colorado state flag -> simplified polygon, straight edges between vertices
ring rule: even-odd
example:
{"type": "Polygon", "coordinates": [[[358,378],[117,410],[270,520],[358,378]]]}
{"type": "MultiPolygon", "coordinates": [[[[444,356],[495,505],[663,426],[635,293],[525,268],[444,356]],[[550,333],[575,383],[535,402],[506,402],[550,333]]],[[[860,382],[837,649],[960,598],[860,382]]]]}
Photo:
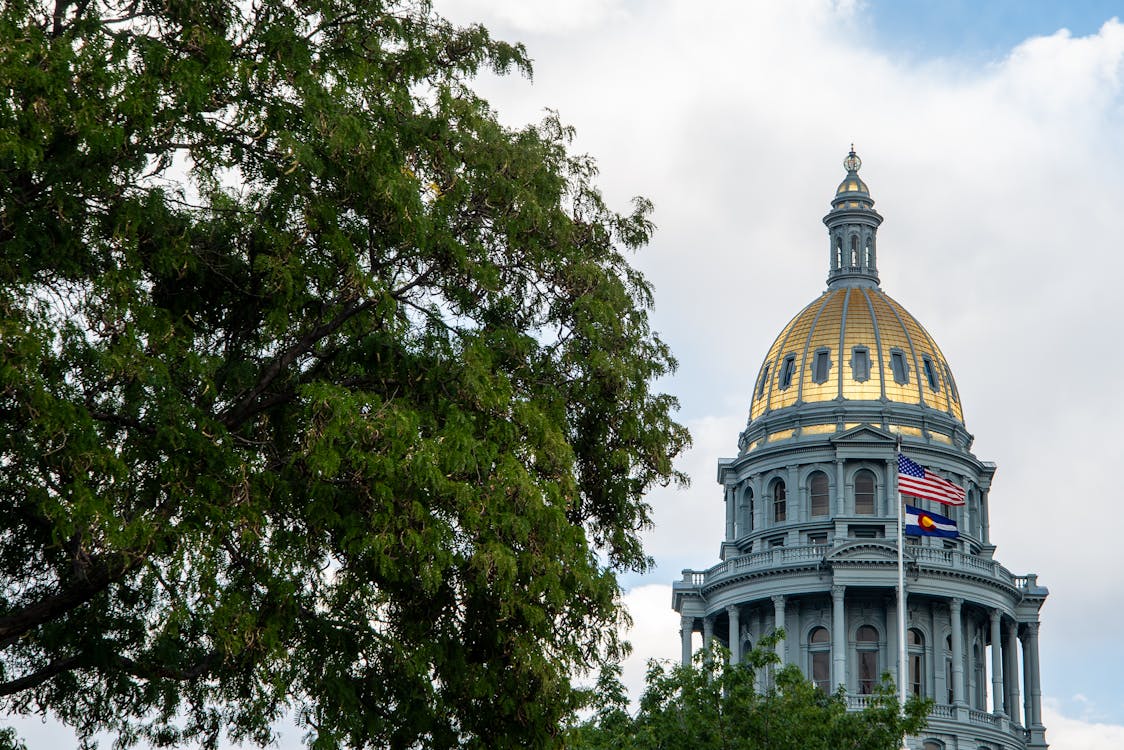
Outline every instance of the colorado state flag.
{"type": "Polygon", "coordinates": [[[906,513],[904,531],[905,535],[924,535],[951,538],[958,538],[958,532],[956,524],[953,520],[938,514],[923,510],[906,504],[905,509],[906,513]]]}

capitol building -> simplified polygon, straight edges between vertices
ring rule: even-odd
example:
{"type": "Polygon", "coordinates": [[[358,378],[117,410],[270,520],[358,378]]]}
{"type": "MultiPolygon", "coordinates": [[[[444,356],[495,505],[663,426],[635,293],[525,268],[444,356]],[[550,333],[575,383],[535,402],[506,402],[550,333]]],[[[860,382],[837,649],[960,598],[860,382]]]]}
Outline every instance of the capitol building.
{"type": "Polygon", "coordinates": [[[798,665],[815,684],[830,692],[843,685],[852,708],[864,707],[882,672],[905,676],[905,689],[935,701],[926,730],[906,740],[911,750],[1026,750],[1047,748],[1042,717],[1038,635],[1040,610],[1048,594],[1033,573],[1011,573],[997,558],[989,524],[990,492],[996,464],[975,457],[951,366],[926,328],[879,286],[877,232],[882,219],[860,174],[861,162],[852,149],[824,222],[829,236],[827,289],[797,313],[769,346],[749,395],[749,420],[737,443],[737,458],[719,459],[717,473],[726,507],[719,562],[684,574],[673,586],[673,607],[681,616],[682,660],[689,663],[695,642],[724,644],[737,662],[763,637],[783,627],[786,638],[776,646],[782,663],[798,665]],[[935,481],[963,488],[963,500],[954,505],[920,496],[902,498],[909,507],[901,555],[904,566],[905,616],[904,643],[899,635],[898,448],[935,481]]]}

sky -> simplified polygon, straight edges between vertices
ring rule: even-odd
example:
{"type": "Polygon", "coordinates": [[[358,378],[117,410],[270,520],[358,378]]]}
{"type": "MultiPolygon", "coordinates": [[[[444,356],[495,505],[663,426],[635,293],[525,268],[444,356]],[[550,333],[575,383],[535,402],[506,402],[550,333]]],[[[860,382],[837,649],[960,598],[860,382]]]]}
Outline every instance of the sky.
{"type": "Polygon", "coordinates": [[[600,166],[599,184],[610,203],[624,211],[635,194],[655,202],[656,236],[633,260],[656,288],[653,324],[680,360],[679,372],[660,385],[677,396],[695,443],[679,464],[693,476],[690,489],[653,492],[655,527],[646,536],[655,571],[624,579],[635,625],[625,679],[638,692],[647,657],[678,658],[678,625],[669,587],[684,568],[705,569],[717,562],[724,517],[716,460],[734,455],[761,360],[782,326],[825,288],[828,254],[825,215],[851,142],[863,160],[862,174],[885,220],[878,233],[882,289],[904,305],[935,336],[956,376],[975,455],[1000,466],[990,495],[992,536],[1000,562],[1017,574],[1034,573],[1052,591],[1040,617],[1046,736],[1054,747],[1095,750],[1124,747],[1124,649],[1118,648],[1118,622],[1124,614],[1124,577],[1113,573],[1122,556],[1115,518],[1120,495],[1114,471],[1124,463],[1124,335],[1124,242],[1124,27],[1120,2],[897,1],[707,2],[616,0],[437,0],[437,10],[458,23],[481,22],[500,38],[524,43],[535,63],[534,79],[481,77],[477,87],[512,127],[539,120],[548,107],[576,128],[575,150],[593,155],[600,166]]]}
{"type": "MultiPolygon", "coordinates": [[[[678,658],[678,617],[671,609],[671,582],[684,568],[705,569],[717,562],[724,517],[716,460],[734,455],[761,360],[782,326],[825,288],[828,254],[824,216],[852,142],[863,161],[862,174],[885,220],[878,232],[882,289],[904,305],[937,340],[956,377],[975,454],[1000,466],[990,495],[991,535],[1000,561],[1015,574],[1035,573],[1052,592],[1042,612],[1041,656],[1047,738],[1055,749],[1114,750],[1124,746],[1124,657],[1116,630],[1124,612],[1124,578],[1113,570],[1121,560],[1116,469],[1124,464],[1124,293],[1124,241],[1124,25],[1115,17],[1124,4],[1105,2],[838,0],[708,0],[435,0],[436,10],[457,23],[483,22],[498,38],[524,43],[534,61],[534,79],[481,77],[476,87],[512,127],[540,120],[548,107],[577,129],[574,150],[594,155],[600,167],[598,183],[611,204],[625,211],[636,194],[652,199],[657,233],[633,259],[656,288],[653,325],[679,358],[679,372],[659,384],[681,400],[680,419],[692,429],[694,446],[679,463],[693,477],[690,489],[652,492],[655,525],[645,539],[657,565],[650,574],[623,579],[634,624],[626,679],[637,696],[647,658],[678,658]]],[[[21,729],[31,748],[42,747],[53,730],[30,725],[21,729]]],[[[283,730],[281,748],[299,747],[300,732],[283,730]]]]}

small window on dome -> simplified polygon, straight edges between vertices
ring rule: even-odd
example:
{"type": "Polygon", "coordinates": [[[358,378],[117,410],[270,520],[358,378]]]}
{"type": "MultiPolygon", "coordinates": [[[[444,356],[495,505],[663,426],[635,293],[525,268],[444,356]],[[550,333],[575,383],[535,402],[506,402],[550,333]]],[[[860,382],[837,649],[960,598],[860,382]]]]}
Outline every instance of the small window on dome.
{"type": "Polygon", "coordinates": [[[766,362],[763,367],[762,373],[758,388],[757,397],[761,399],[764,395],[768,381],[770,368],[770,364],[766,362]]]}
{"type": "Polygon", "coordinates": [[[822,384],[828,380],[832,362],[830,356],[830,351],[827,347],[816,350],[813,368],[813,381],[818,384],[822,384]]]}
{"type": "Polygon", "coordinates": [[[858,382],[864,382],[870,379],[870,361],[868,348],[861,346],[857,346],[852,349],[851,367],[853,379],[858,382]]]}
{"type": "Polygon", "coordinates": [[[791,354],[786,356],[783,362],[779,377],[779,387],[783,390],[791,386],[794,372],[795,356],[791,354]]]}
{"type": "Polygon", "coordinates": [[[907,385],[909,382],[908,365],[906,361],[904,353],[900,350],[895,349],[891,351],[890,363],[891,369],[895,382],[901,385],[907,385]]]}
{"type": "Polygon", "coordinates": [[[929,356],[925,355],[923,358],[923,366],[930,390],[936,393],[940,391],[939,382],[939,376],[932,360],[929,356]]]}

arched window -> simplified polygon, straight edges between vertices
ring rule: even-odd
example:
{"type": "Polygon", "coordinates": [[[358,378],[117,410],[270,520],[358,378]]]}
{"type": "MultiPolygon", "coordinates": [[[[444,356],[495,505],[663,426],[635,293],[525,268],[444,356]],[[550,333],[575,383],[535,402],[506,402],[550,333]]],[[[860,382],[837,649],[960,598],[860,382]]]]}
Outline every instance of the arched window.
{"type": "Polygon", "coordinates": [[[810,476],[809,486],[810,496],[810,512],[812,517],[821,516],[826,516],[829,512],[829,484],[827,476],[823,471],[815,471],[810,476]]]}
{"type": "Polygon", "coordinates": [[[874,267],[873,248],[872,240],[869,237],[866,241],[865,250],[865,263],[867,267],[871,269],[874,267]]]}
{"type": "Polygon", "coordinates": [[[873,473],[864,469],[856,473],[854,479],[855,503],[855,513],[861,515],[873,515],[875,511],[875,477],[873,473]]]}
{"type": "Polygon", "coordinates": [[[834,267],[837,269],[841,268],[842,264],[842,238],[837,236],[834,251],[834,267]]]}
{"type": "Polygon", "coordinates": [[[821,626],[813,629],[809,634],[808,641],[810,662],[809,667],[809,673],[814,684],[819,690],[826,693],[830,691],[831,682],[830,636],[827,629],[821,626]]]}
{"type": "Polygon", "coordinates": [[[787,515],[786,488],[783,480],[776,480],[772,486],[773,521],[777,523],[786,521],[787,515]]]}
{"type": "Polygon", "coordinates": [[[921,697],[925,696],[924,681],[924,636],[920,631],[914,628],[909,630],[907,634],[909,674],[909,687],[912,693],[921,697]]]}
{"type": "Polygon", "coordinates": [[[943,744],[937,741],[933,740],[927,740],[922,746],[922,750],[944,750],[943,744]]]}
{"type": "Polygon", "coordinates": [[[743,522],[746,533],[753,531],[754,527],[755,504],[753,491],[751,487],[747,487],[744,496],[744,515],[743,522]]]}
{"type": "Polygon", "coordinates": [[[856,632],[856,654],[858,669],[858,683],[859,693],[866,695],[873,694],[874,690],[878,683],[880,674],[879,667],[879,638],[877,630],[869,625],[862,625],[856,632]]]}
{"type": "Polygon", "coordinates": [[[859,239],[857,235],[851,235],[851,268],[857,268],[860,266],[859,245],[859,239]]]}

